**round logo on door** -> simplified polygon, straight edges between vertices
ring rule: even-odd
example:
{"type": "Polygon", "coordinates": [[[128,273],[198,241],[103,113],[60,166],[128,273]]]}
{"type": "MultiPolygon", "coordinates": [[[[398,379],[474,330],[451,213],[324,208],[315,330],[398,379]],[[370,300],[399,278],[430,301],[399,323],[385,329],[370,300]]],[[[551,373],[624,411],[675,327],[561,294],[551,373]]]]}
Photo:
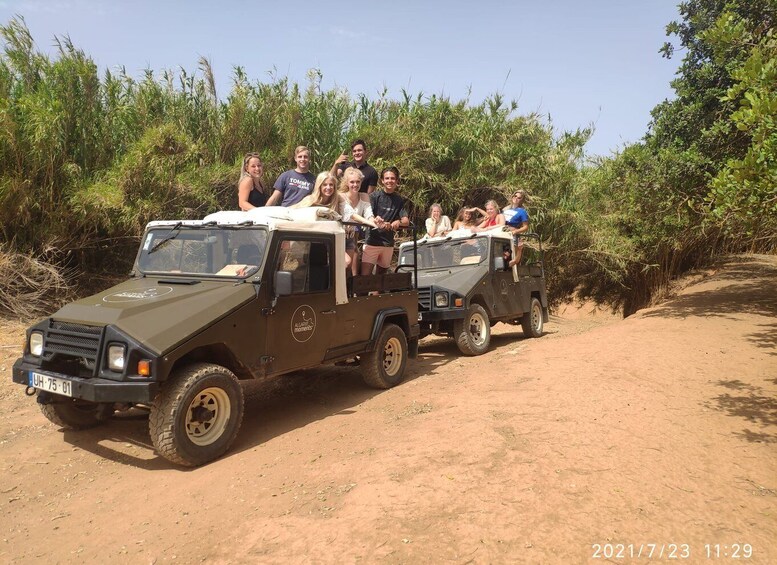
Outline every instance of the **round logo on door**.
{"type": "Polygon", "coordinates": [[[291,319],[291,330],[293,338],[298,342],[302,343],[307,341],[314,335],[316,324],[316,318],[314,310],[310,305],[302,305],[296,309],[291,319]]]}

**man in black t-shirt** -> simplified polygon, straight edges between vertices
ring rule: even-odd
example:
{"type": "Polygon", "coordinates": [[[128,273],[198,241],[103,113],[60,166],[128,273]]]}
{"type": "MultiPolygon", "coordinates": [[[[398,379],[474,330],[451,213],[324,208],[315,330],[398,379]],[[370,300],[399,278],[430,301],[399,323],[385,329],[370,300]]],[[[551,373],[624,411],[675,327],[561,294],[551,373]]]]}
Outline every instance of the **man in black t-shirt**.
{"type": "Polygon", "coordinates": [[[377,172],[366,160],[366,142],[360,138],[352,142],[351,149],[353,161],[348,161],[347,153],[341,154],[331,168],[331,174],[341,178],[344,171],[349,167],[353,167],[359,169],[364,176],[360,189],[360,192],[369,194],[373,192],[377,186],[378,178],[377,172]]]}
{"type": "Polygon", "coordinates": [[[409,219],[404,206],[404,200],[396,191],[399,180],[399,173],[397,167],[388,167],[381,172],[381,179],[384,188],[370,193],[370,201],[374,216],[374,220],[379,229],[370,229],[363,248],[361,270],[362,275],[371,275],[375,267],[375,274],[383,274],[389,267],[393,258],[394,244],[394,232],[403,227],[409,227],[409,219]]]}

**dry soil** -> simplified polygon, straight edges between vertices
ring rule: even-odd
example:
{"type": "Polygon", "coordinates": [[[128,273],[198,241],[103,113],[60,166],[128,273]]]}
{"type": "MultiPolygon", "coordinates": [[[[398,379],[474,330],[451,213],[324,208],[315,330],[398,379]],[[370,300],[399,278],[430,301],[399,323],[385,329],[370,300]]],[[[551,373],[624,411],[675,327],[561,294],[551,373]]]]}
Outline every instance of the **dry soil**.
{"type": "Polygon", "coordinates": [[[234,448],[221,459],[198,469],[177,468],[153,453],[144,414],[133,414],[85,432],[62,432],[46,420],[23,388],[10,382],[10,367],[20,352],[23,324],[0,322],[0,536],[0,563],[536,563],[777,562],[777,258],[749,256],[732,258],[696,278],[671,299],[624,320],[589,308],[568,308],[550,320],[541,339],[525,339],[518,327],[496,325],[491,350],[481,357],[462,357],[450,339],[426,338],[404,384],[386,392],[363,387],[357,369],[337,367],[284,378],[274,388],[247,386],[246,417],[234,448]]]}

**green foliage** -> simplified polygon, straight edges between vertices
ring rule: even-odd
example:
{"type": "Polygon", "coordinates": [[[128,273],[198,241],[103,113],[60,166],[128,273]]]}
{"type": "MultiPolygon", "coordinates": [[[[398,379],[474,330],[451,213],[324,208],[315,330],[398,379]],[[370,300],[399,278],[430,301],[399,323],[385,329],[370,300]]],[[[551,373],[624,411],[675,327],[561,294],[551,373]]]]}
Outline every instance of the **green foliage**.
{"type": "MultiPolygon", "coordinates": [[[[313,68],[304,87],[272,74],[268,82],[251,82],[241,67],[234,67],[231,91],[219,100],[209,60],[201,59],[196,73],[148,70],[137,80],[122,69],[99,76],[96,64],[67,38],[54,40],[58,51],[53,59],[39,53],[21,17],[0,27],[0,232],[12,251],[36,255],[56,247],[59,257],[86,272],[127,270],[137,238],[148,220],[175,217],[199,218],[216,209],[236,209],[236,185],[243,153],[259,150],[263,158],[267,185],[291,165],[295,145],[311,147],[313,171],[326,170],[353,138],[365,138],[374,167],[397,166],[402,174],[401,192],[417,225],[423,222],[430,204],[437,201],[451,217],[463,206],[480,205],[492,197],[504,205],[515,188],[528,189],[532,230],[543,234],[548,250],[548,275],[554,301],[576,292],[629,313],[642,306],[676,274],[725,250],[751,249],[772,250],[777,246],[777,167],[775,15],[774,0],[688,0],[679,7],[684,20],[667,25],[667,31],[677,36],[685,55],[674,86],[677,97],[656,106],[647,138],[611,159],[587,161],[582,149],[593,131],[557,132],[536,114],[520,114],[517,104],[496,93],[479,103],[403,91],[400,98],[353,96],[341,89],[323,90],[321,72],[313,68]]],[[[668,43],[661,51],[672,57],[676,48],[668,43]]]]}
{"type": "Polygon", "coordinates": [[[185,211],[200,212],[215,208],[217,204],[209,191],[182,185],[179,181],[180,176],[197,168],[200,156],[197,148],[187,136],[170,123],[149,129],[109,171],[107,177],[96,182],[87,184],[75,191],[69,203],[73,212],[80,215],[83,223],[90,223],[110,234],[139,233],[149,220],[177,215],[185,211]]]}
{"type": "Polygon", "coordinates": [[[772,28],[760,37],[754,36],[740,18],[725,12],[706,35],[714,43],[716,58],[724,61],[730,52],[738,47],[752,45],[748,58],[740,64],[728,66],[733,84],[722,98],[722,102],[737,102],[740,107],[729,116],[731,124],[748,137],[750,142],[742,158],[729,158],[713,180],[708,198],[712,204],[712,214],[732,237],[744,236],[755,245],[766,243],[774,247],[777,230],[777,39],[772,28]]]}
{"type": "MultiPolygon", "coordinates": [[[[38,54],[22,18],[0,28],[4,43],[0,64],[0,161],[0,203],[3,237],[22,251],[38,252],[54,244],[88,269],[96,262],[92,256],[118,250],[112,243],[137,237],[147,221],[167,217],[201,217],[212,210],[235,208],[239,164],[245,152],[259,150],[264,159],[267,185],[290,165],[295,145],[310,146],[314,171],[328,169],[341,151],[357,136],[368,140],[372,163],[378,168],[396,164],[403,175],[402,193],[420,225],[431,202],[440,202],[452,217],[462,205],[482,205],[490,197],[506,204],[508,194],[520,186],[532,192],[534,227],[567,244],[564,226],[574,215],[576,178],[583,147],[591,132],[586,130],[554,136],[551,126],[540,121],[537,115],[518,115],[517,106],[497,93],[478,105],[441,96],[403,93],[402,100],[390,100],[384,94],[374,101],[361,94],[354,99],[343,89],[321,89],[322,73],[311,69],[305,88],[273,75],[269,83],[250,82],[240,67],[234,69],[232,89],[220,103],[209,62],[201,58],[197,74],[146,71],[138,81],[121,69],[99,78],[94,62],[68,40],[56,40],[58,51],[55,60],[38,54]]],[[[120,257],[110,260],[120,266],[120,257]]]]}
{"type": "MultiPolygon", "coordinates": [[[[774,29],[777,18],[777,6],[773,0],[690,0],[679,4],[683,20],[667,25],[667,34],[676,35],[685,54],[676,79],[672,83],[676,97],[655,107],[651,127],[643,143],[633,144],[613,159],[599,163],[589,175],[591,206],[599,218],[592,241],[605,241],[610,250],[621,249],[601,264],[583,267],[602,275],[600,279],[583,276],[580,292],[623,308],[627,314],[642,306],[674,276],[694,266],[709,262],[722,252],[749,250],[770,252],[777,248],[777,191],[776,178],[777,144],[775,87],[777,83],[774,29]]],[[[675,53],[675,47],[668,42],[661,50],[669,58],[675,53]]],[[[588,259],[599,250],[593,245],[588,259]]]]}

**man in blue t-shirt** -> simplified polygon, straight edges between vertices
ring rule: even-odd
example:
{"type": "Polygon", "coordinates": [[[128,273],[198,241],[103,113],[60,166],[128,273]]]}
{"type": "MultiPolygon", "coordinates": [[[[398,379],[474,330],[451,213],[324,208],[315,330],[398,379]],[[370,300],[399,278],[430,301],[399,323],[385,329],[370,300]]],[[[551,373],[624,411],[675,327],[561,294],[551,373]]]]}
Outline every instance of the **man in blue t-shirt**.
{"type": "Polygon", "coordinates": [[[295,169],[287,171],[281,174],[276,181],[273,187],[273,193],[267,201],[266,206],[275,206],[280,205],[286,207],[292,206],[300,201],[311,193],[315,184],[315,175],[309,171],[310,161],[310,152],[308,148],[304,146],[298,146],[295,150],[295,161],[297,165],[295,169]]]}

